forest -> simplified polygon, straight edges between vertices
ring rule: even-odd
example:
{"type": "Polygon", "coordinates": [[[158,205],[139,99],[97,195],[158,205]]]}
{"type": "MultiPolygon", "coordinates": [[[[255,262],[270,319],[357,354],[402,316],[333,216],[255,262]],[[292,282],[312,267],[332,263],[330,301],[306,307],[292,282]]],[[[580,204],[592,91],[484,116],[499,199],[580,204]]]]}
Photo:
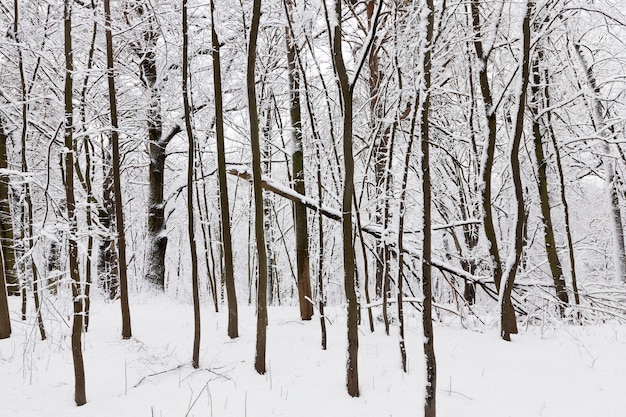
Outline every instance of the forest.
{"type": "Polygon", "coordinates": [[[626,4],[613,0],[0,0],[0,285],[0,404],[2,416],[268,416],[549,415],[558,416],[619,415],[626,405],[619,388],[626,382],[626,239],[626,4]]]}

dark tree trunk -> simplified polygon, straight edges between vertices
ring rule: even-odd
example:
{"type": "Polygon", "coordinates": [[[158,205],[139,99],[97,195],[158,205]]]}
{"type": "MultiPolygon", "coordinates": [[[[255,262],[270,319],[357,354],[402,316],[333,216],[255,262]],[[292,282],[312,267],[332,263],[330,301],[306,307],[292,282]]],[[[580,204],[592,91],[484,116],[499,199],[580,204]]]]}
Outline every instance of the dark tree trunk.
{"type": "Polygon", "coordinates": [[[120,160],[119,143],[119,130],[114,68],[110,0],[104,0],[105,30],[107,65],[108,93],[109,97],[111,130],[112,160],[112,168],[115,210],[115,220],[117,236],[117,264],[122,321],[122,335],[123,339],[129,339],[132,335],[128,295],[126,249],[126,244],[121,186],[120,160]]]}
{"type": "Polygon", "coordinates": [[[4,256],[4,270],[8,295],[14,296],[20,294],[19,276],[16,263],[15,246],[15,241],[13,231],[13,221],[10,207],[9,190],[10,177],[3,170],[7,169],[8,165],[7,152],[7,136],[4,129],[4,121],[0,115],[0,242],[4,256]]]}
{"type": "MultiPolygon", "coordinates": [[[[353,397],[359,397],[358,360],[358,312],[359,308],[356,290],[355,273],[355,256],[353,243],[352,205],[354,189],[354,185],[353,133],[353,113],[352,92],[342,52],[342,38],[341,19],[338,19],[332,34],[332,48],[336,74],[338,78],[341,94],[343,109],[343,140],[344,178],[342,201],[343,260],[344,264],[344,287],[347,303],[347,334],[348,346],[346,372],[348,377],[346,382],[348,394],[353,397]]],[[[341,16],[341,0],[335,0],[335,16],[341,16]]]]}
{"type": "Polygon", "coordinates": [[[511,150],[511,173],[513,181],[516,203],[514,245],[513,261],[508,267],[506,274],[506,280],[500,290],[501,314],[501,335],[504,340],[510,340],[510,334],[517,334],[517,326],[515,312],[512,305],[511,296],[512,290],[518,267],[522,254],[524,243],[525,208],[519,158],[519,149],[522,137],[524,125],[524,116],[529,79],[530,57],[530,22],[533,5],[533,1],[527,1],[527,10],[523,21],[522,32],[523,39],[522,50],[523,55],[521,65],[521,84],[517,106],[517,112],[511,150]]]}
{"type": "Polygon", "coordinates": [[[101,239],[99,247],[97,268],[98,274],[98,284],[102,289],[109,300],[114,300],[118,295],[119,284],[117,266],[117,254],[114,236],[115,234],[115,226],[114,222],[115,212],[113,192],[113,184],[112,161],[111,153],[109,152],[110,144],[105,144],[103,134],[102,147],[103,173],[102,196],[103,205],[99,210],[98,216],[100,224],[106,232],[101,239]]]}
{"type": "Polygon", "coordinates": [[[266,370],[266,337],[267,315],[267,284],[268,276],[266,247],[264,229],[264,213],[263,194],[261,180],[262,176],[259,122],[255,83],[256,51],[261,11],[261,0],[254,0],[248,48],[246,82],[247,86],[247,94],[253,169],[253,184],[255,219],[255,233],[258,265],[257,306],[257,324],[255,368],[259,374],[264,374],[266,370]]]}
{"type": "Polygon", "coordinates": [[[479,82],[487,121],[488,133],[486,144],[483,150],[485,164],[480,167],[483,185],[482,190],[482,200],[485,235],[489,243],[490,265],[497,290],[499,291],[502,278],[502,269],[500,256],[492,211],[491,182],[497,138],[497,122],[490,84],[487,64],[489,51],[484,50],[482,39],[483,35],[480,8],[480,0],[471,0],[472,23],[474,32],[474,45],[479,63],[479,82]]]}
{"type": "MultiPolygon", "coordinates": [[[[302,195],[306,195],[306,190],[304,178],[303,145],[302,124],[300,94],[300,79],[298,70],[296,66],[297,53],[295,40],[290,29],[286,26],[285,31],[286,36],[288,72],[290,97],[290,113],[293,147],[292,155],[294,190],[302,195]]],[[[310,279],[310,272],[308,220],[305,205],[295,203],[294,208],[294,223],[296,246],[297,280],[300,311],[301,320],[310,320],[314,313],[313,309],[310,279]]],[[[287,0],[286,5],[288,13],[292,13],[293,5],[293,0],[287,0]]]]}
{"type": "Polygon", "coordinates": [[[0,339],[9,338],[12,332],[10,318],[7,295],[6,277],[5,273],[4,264],[3,249],[0,245],[0,339]]]}
{"type": "Polygon", "coordinates": [[[232,338],[238,337],[238,313],[234,274],[230,216],[226,170],[224,122],[222,92],[220,42],[217,34],[215,16],[215,3],[211,0],[212,46],[214,93],[216,121],[216,139],[218,166],[218,175],[220,199],[220,218],[223,260],[222,274],[224,278],[228,307],[228,336],[232,338]]]}
{"type": "Polygon", "coordinates": [[[182,59],[182,82],[184,114],[186,131],[188,138],[187,200],[188,228],[188,232],[191,260],[192,288],[194,315],[194,336],[192,362],[194,368],[199,368],[199,358],[201,331],[201,324],[198,273],[198,262],[195,238],[194,221],[193,186],[194,161],[195,147],[190,104],[189,77],[189,64],[188,49],[189,45],[187,0],[183,0],[182,7],[182,26],[183,36],[182,59]]]}
{"type": "Polygon", "coordinates": [[[73,298],[73,308],[74,312],[71,338],[72,354],[74,366],[75,388],[75,401],[78,406],[84,405],[86,401],[84,367],[82,353],[83,309],[81,283],[78,260],[77,227],[77,221],[75,213],[74,178],[73,127],[73,86],[72,77],[74,70],[73,63],[71,7],[72,0],[64,0],[64,35],[65,71],[65,86],[64,93],[65,103],[64,138],[65,150],[64,154],[65,170],[65,188],[67,217],[69,221],[69,237],[68,241],[71,285],[73,298]]]}
{"type": "Polygon", "coordinates": [[[429,149],[430,145],[430,114],[431,92],[431,53],[433,46],[434,20],[434,9],[433,0],[426,0],[428,10],[426,26],[426,37],[424,48],[423,66],[424,70],[423,78],[424,87],[420,126],[422,159],[423,217],[423,256],[422,269],[423,309],[422,319],[424,340],[423,346],[426,362],[426,390],[424,410],[424,417],[436,417],[436,395],[437,383],[436,360],[434,348],[434,338],[432,318],[432,267],[431,204],[431,182],[429,149]]]}
{"type": "Polygon", "coordinates": [[[537,162],[537,180],[543,224],[545,245],[548,262],[555,287],[556,295],[560,302],[559,306],[559,314],[564,318],[565,308],[569,302],[562,266],[558,254],[553,228],[548,187],[547,168],[548,161],[544,154],[543,147],[543,136],[539,117],[540,105],[542,98],[540,91],[540,87],[541,79],[539,66],[543,56],[541,50],[539,50],[534,60],[532,69],[533,81],[531,88],[533,99],[530,106],[533,114],[533,138],[535,155],[537,162]]]}

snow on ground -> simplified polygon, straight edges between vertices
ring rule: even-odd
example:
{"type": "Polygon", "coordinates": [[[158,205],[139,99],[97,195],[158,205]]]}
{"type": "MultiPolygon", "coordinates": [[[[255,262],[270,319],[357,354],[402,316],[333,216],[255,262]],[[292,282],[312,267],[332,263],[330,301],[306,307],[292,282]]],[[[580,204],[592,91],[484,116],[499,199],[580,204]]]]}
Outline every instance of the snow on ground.
{"type": "MultiPolygon", "coordinates": [[[[57,312],[48,304],[46,324],[51,335],[47,341],[40,341],[32,319],[28,323],[13,320],[13,337],[0,341],[0,417],[146,416],[285,417],[422,416],[423,368],[418,317],[408,320],[409,374],[401,373],[396,335],[386,336],[381,323],[372,335],[366,325],[361,326],[359,359],[361,398],[350,398],[345,391],[345,318],[341,309],[330,310],[329,350],[320,350],[319,317],[308,323],[299,322],[297,307],[276,307],[269,310],[267,374],[261,377],[254,370],[255,320],[253,307],[240,307],[240,338],[233,340],[226,337],[226,312],[215,313],[206,304],[202,317],[201,369],[195,370],[190,366],[193,320],[191,306],[162,296],[131,299],[133,339],[122,341],[119,305],[94,300],[90,330],[85,336],[84,352],[88,404],[77,408],[73,401],[73,375],[66,301],[56,303],[57,312]]],[[[524,327],[511,344],[500,340],[495,326],[475,330],[439,325],[434,328],[438,367],[438,413],[439,417],[532,416],[626,416],[626,326],[609,325],[589,327],[524,327]]],[[[19,300],[11,299],[13,317],[18,318],[19,300]]]]}

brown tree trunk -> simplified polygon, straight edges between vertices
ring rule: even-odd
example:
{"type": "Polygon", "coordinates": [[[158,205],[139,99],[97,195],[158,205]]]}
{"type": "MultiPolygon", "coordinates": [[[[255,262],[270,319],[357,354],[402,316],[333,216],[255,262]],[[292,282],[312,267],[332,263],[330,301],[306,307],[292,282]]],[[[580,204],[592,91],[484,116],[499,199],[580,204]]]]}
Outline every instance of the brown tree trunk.
{"type": "Polygon", "coordinates": [[[71,285],[73,298],[73,308],[74,312],[71,338],[72,354],[74,366],[75,388],[75,401],[78,406],[84,405],[86,401],[84,367],[82,353],[83,309],[81,283],[78,260],[77,229],[77,221],[75,213],[74,178],[73,127],[73,87],[72,76],[74,71],[73,62],[72,35],[72,22],[71,18],[72,8],[72,0],[64,0],[64,41],[65,65],[65,88],[64,92],[65,104],[65,117],[64,124],[65,150],[64,154],[65,170],[65,187],[67,218],[69,219],[69,237],[68,241],[71,285]]]}
{"type": "Polygon", "coordinates": [[[115,203],[115,219],[117,235],[117,251],[119,287],[121,305],[122,325],[122,335],[123,339],[129,339],[132,335],[128,295],[126,249],[126,241],[124,223],[123,206],[121,188],[120,158],[119,147],[119,131],[114,66],[111,20],[110,0],[104,0],[105,32],[107,64],[108,93],[109,97],[111,129],[112,163],[113,184],[115,203]]]}
{"type": "Polygon", "coordinates": [[[424,340],[423,344],[426,366],[426,390],[424,410],[424,417],[436,417],[436,397],[437,381],[436,360],[434,348],[434,338],[432,318],[432,263],[431,201],[430,146],[430,119],[432,54],[434,30],[434,7],[433,0],[426,0],[428,12],[426,19],[426,37],[424,45],[423,68],[423,98],[420,124],[422,160],[423,220],[423,251],[422,274],[423,305],[422,322],[424,340]]]}
{"type": "Polygon", "coordinates": [[[527,4],[526,14],[523,20],[522,30],[523,44],[522,42],[521,82],[511,150],[511,172],[514,188],[516,204],[514,242],[513,252],[505,274],[506,280],[500,288],[501,320],[501,335],[504,340],[510,341],[510,334],[517,334],[517,326],[515,312],[512,305],[511,296],[513,286],[524,245],[524,235],[525,209],[519,157],[519,149],[522,137],[524,125],[524,117],[530,69],[530,21],[534,3],[529,0],[527,4]]]}
{"type": "Polygon", "coordinates": [[[352,92],[342,51],[341,0],[335,0],[335,13],[337,21],[332,34],[332,47],[334,64],[341,92],[343,112],[343,141],[344,179],[342,201],[343,260],[344,264],[344,287],[347,303],[347,329],[348,351],[346,370],[348,378],[346,382],[348,394],[353,397],[359,397],[358,360],[358,313],[359,309],[356,290],[355,273],[355,256],[353,243],[352,204],[353,200],[354,184],[353,131],[353,113],[352,92]]]}
{"type": "Polygon", "coordinates": [[[195,148],[190,103],[189,78],[189,63],[188,50],[189,44],[188,23],[187,0],[183,0],[182,7],[182,28],[183,34],[182,57],[182,82],[184,114],[186,131],[188,138],[187,198],[188,220],[188,232],[191,260],[192,290],[194,313],[194,336],[192,362],[194,368],[199,368],[199,357],[201,333],[199,287],[198,276],[198,262],[195,238],[194,220],[193,186],[194,160],[195,148]]]}
{"type": "MultiPolygon", "coordinates": [[[[288,25],[285,29],[287,49],[287,55],[290,101],[290,113],[293,147],[292,155],[294,190],[302,195],[306,195],[304,176],[302,124],[300,97],[300,78],[296,63],[297,56],[295,40],[288,25]]],[[[297,280],[300,311],[301,320],[310,320],[314,313],[313,309],[310,279],[310,272],[308,220],[305,205],[295,203],[294,208],[294,223],[296,246],[297,280]]],[[[293,0],[286,0],[287,13],[292,13],[293,5],[293,0]]]]}
{"type": "Polygon", "coordinates": [[[250,131],[250,137],[252,152],[253,178],[253,184],[255,219],[255,232],[258,266],[257,307],[257,324],[255,368],[259,374],[264,374],[266,370],[266,337],[267,315],[267,284],[268,276],[266,247],[264,229],[264,209],[261,179],[262,178],[259,124],[255,82],[256,53],[261,11],[261,0],[254,0],[248,47],[246,80],[250,131]]]}
{"type": "Polygon", "coordinates": [[[480,0],[471,0],[471,8],[472,22],[474,33],[474,45],[479,63],[479,82],[487,121],[488,135],[483,153],[485,154],[484,163],[481,167],[481,177],[483,183],[482,192],[482,199],[484,222],[485,236],[489,243],[490,266],[492,271],[496,287],[499,292],[502,276],[502,269],[491,205],[491,187],[492,169],[494,162],[497,134],[497,122],[490,84],[487,64],[489,51],[484,50],[482,38],[483,24],[480,17],[480,0]]]}
{"type": "Polygon", "coordinates": [[[2,252],[3,250],[2,246],[0,246],[0,339],[9,338],[12,332],[11,325],[9,309],[8,305],[7,292],[5,269],[4,268],[4,257],[2,252]]]}
{"type": "Polygon", "coordinates": [[[539,117],[540,105],[542,98],[540,90],[541,77],[539,67],[543,55],[540,49],[534,59],[532,69],[533,81],[531,88],[533,99],[530,106],[533,114],[533,138],[535,155],[537,162],[537,180],[543,224],[545,248],[552,277],[557,297],[560,301],[559,308],[560,317],[564,317],[565,309],[569,302],[562,265],[559,259],[553,228],[548,187],[547,169],[548,159],[544,156],[543,145],[543,136],[539,117]]]}
{"type": "Polygon", "coordinates": [[[228,305],[228,336],[232,338],[238,337],[238,313],[234,274],[230,216],[230,210],[228,196],[228,187],[226,173],[225,144],[221,67],[220,46],[216,26],[214,0],[211,0],[212,47],[214,94],[216,121],[215,126],[216,132],[217,160],[220,201],[220,218],[223,260],[222,272],[225,286],[228,305]]]}
{"type": "Polygon", "coordinates": [[[7,136],[4,129],[4,121],[0,115],[0,243],[4,256],[4,270],[8,295],[20,295],[19,276],[16,263],[15,248],[15,241],[13,231],[13,221],[10,207],[9,190],[10,177],[3,171],[8,168],[7,147],[7,136]]]}

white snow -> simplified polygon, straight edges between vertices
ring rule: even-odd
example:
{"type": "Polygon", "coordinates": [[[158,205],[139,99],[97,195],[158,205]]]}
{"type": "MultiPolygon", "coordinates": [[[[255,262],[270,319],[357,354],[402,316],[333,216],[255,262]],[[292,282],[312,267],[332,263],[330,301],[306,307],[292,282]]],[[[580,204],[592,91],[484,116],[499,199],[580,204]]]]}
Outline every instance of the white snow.
{"type": "MultiPolygon", "coordinates": [[[[345,317],[343,309],[328,309],[328,351],[321,351],[318,315],[310,322],[299,322],[297,306],[269,308],[267,375],[261,376],[254,372],[255,312],[253,307],[240,307],[240,339],[231,340],[226,335],[226,313],[214,314],[209,303],[203,307],[200,370],[190,367],[193,326],[192,306],[163,296],[134,296],[130,299],[134,338],[127,341],[120,339],[120,306],[93,299],[90,329],[85,336],[84,352],[88,404],[76,408],[73,399],[73,375],[69,334],[69,304],[67,299],[55,301],[58,314],[48,305],[45,319],[50,338],[42,343],[39,339],[33,316],[26,322],[19,321],[19,298],[12,297],[13,336],[0,342],[0,400],[2,417],[199,416],[285,417],[420,416],[424,386],[420,317],[406,316],[409,371],[406,375],[400,371],[397,330],[385,337],[382,323],[372,335],[365,320],[360,328],[360,398],[350,398],[345,391],[345,317]]],[[[500,340],[495,320],[487,320],[488,325],[474,330],[462,329],[457,324],[435,325],[435,343],[438,366],[438,416],[517,416],[576,417],[624,415],[626,408],[626,326],[608,325],[590,327],[564,326],[523,327],[511,343],[500,340]]]]}

